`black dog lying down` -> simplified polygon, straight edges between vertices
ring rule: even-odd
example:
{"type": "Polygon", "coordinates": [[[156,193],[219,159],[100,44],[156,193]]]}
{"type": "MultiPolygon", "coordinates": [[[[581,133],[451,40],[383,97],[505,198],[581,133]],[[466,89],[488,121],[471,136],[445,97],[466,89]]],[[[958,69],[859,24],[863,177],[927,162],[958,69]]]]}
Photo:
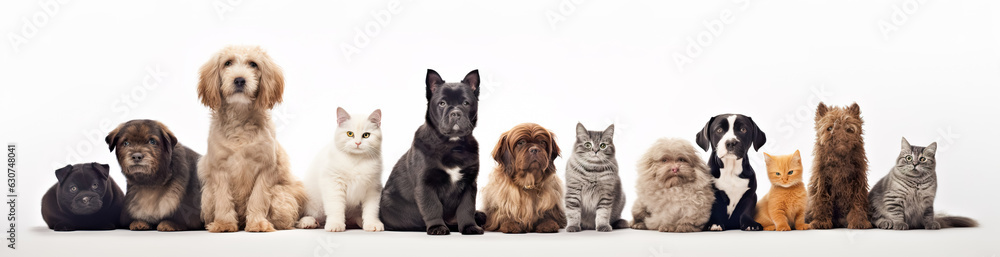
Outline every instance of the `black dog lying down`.
{"type": "Polygon", "coordinates": [[[484,234],[480,226],[485,220],[485,215],[475,213],[477,186],[476,181],[479,170],[479,146],[472,133],[476,125],[480,78],[477,70],[468,73],[461,83],[445,83],[435,71],[429,69],[425,81],[428,104],[424,124],[417,130],[411,148],[402,156],[393,169],[382,193],[380,205],[380,218],[388,231],[425,231],[430,235],[445,235],[456,229],[464,234],[484,234]]]}
{"type": "Polygon", "coordinates": [[[111,230],[119,228],[119,220],[122,210],[124,195],[120,188],[109,175],[109,165],[94,163],[68,165],[55,171],[58,183],[51,187],[42,198],[42,215],[49,228],[58,231],[89,230],[111,230]]]}

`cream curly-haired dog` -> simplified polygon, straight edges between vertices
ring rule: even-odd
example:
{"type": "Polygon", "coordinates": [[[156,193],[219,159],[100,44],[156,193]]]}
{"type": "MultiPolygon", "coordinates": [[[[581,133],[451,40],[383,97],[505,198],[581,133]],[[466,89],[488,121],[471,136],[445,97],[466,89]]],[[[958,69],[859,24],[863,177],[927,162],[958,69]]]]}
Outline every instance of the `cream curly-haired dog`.
{"type": "Polygon", "coordinates": [[[664,138],[656,141],[640,159],[637,166],[638,180],[636,187],[638,197],[633,206],[633,229],[642,229],[657,230],[661,232],[696,232],[701,231],[710,218],[712,205],[715,200],[712,177],[706,164],[698,155],[696,150],[690,142],[682,139],[668,139],[664,138]]]}
{"type": "Polygon", "coordinates": [[[203,183],[202,202],[202,217],[209,232],[236,232],[240,227],[249,232],[270,232],[276,229],[293,229],[306,197],[303,185],[290,173],[289,158],[275,138],[275,127],[271,121],[270,109],[282,100],[284,81],[282,71],[259,46],[229,46],[222,49],[201,67],[198,93],[202,103],[211,109],[212,113],[207,152],[198,164],[198,176],[203,183]]]}

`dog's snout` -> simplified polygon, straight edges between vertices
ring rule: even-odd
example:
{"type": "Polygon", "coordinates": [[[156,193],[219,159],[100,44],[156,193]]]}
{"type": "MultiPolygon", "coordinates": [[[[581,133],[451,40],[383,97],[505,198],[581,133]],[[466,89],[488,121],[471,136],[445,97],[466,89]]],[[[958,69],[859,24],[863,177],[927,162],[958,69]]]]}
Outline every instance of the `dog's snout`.
{"type": "Polygon", "coordinates": [[[144,157],[145,156],[141,153],[134,153],[130,156],[132,160],[136,162],[141,161],[144,157]]]}
{"type": "Polygon", "coordinates": [[[456,110],[449,113],[449,117],[453,118],[457,118],[461,117],[462,114],[461,111],[458,111],[456,110]]]}
{"type": "Polygon", "coordinates": [[[236,77],[233,82],[235,86],[236,86],[238,90],[242,90],[245,86],[246,85],[246,81],[245,78],[241,77],[236,77]]]}
{"type": "Polygon", "coordinates": [[[529,152],[533,154],[536,154],[541,150],[537,147],[533,147],[529,149],[529,152]]]}
{"type": "Polygon", "coordinates": [[[84,196],[86,197],[82,197],[81,200],[82,203],[87,204],[90,202],[91,198],[88,196],[84,196]]]}
{"type": "Polygon", "coordinates": [[[726,149],[731,149],[735,148],[738,144],[738,141],[734,140],[730,140],[726,142],[725,145],[728,148],[726,149]]]}

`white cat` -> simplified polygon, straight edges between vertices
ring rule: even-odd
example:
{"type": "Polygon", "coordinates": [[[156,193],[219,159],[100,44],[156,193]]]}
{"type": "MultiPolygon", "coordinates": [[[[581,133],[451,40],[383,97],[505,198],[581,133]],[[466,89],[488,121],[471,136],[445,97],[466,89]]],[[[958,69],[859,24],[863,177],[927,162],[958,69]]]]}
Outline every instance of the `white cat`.
{"type": "Polygon", "coordinates": [[[298,228],[317,228],[323,225],[326,231],[335,232],[345,231],[348,223],[362,228],[366,231],[382,231],[384,227],[378,216],[380,195],[382,190],[381,179],[382,166],[381,147],[381,110],[375,110],[367,119],[353,118],[342,108],[337,107],[337,127],[333,142],[324,148],[317,156],[310,166],[304,182],[309,198],[306,205],[305,214],[299,222],[298,228]]]}

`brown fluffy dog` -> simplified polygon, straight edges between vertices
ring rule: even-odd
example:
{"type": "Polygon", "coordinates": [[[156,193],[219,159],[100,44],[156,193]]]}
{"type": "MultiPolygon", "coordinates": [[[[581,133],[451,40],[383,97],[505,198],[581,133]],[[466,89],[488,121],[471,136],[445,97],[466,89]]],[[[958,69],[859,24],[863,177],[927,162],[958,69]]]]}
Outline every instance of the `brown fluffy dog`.
{"type": "Polygon", "coordinates": [[[302,183],[291,174],[288,156],[275,138],[275,126],[271,123],[270,109],[282,100],[284,81],[282,71],[259,46],[229,46],[220,51],[201,67],[198,93],[202,103],[213,111],[206,155],[198,162],[198,174],[203,183],[202,216],[209,232],[233,232],[242,227],[249,232],[269,232],[278,229],[292,229],[299,217],[306,197],[302,183]]]}
{"type": "Polygon", "coordinates": [[[127,181],[123,212],[121,216],[121,225],[132,230],[144,230],[155,229],[161,231],[198,230],[205,228],[200,216],[201,202],[201,184],[197,176],[197,163],[201,155],[179,143],[173,133],[162,123],[152,120],[132,120],[121,124],[107,135],[106,141],[111,151],[116,151],[117,160],[127,181]]]}
{"type": "Polygon", "coordinates": [[[491,174],[489,183],[483,188],[483,197],[486,217],[485,230],[512,233],[536,232],[543,233],[555,233],[566,224],[565,212],[562,205],[563,195],[562,183],[556,174],[556,169],[553,162],[561,153],[555,142],[553,134],[539,125],[525,122],[502,134],[493,152],[494,159],[500,164],[491,174]]]}
{"type": "Polygon", "coordinates": [[[814,149],[813,173],[809,185],[809,212],[806,216],[811,220],[810,227],[814,229],[825,229],[846,227],[852,229],[867,229],[872,227],[868,218],[869,205],[868,198],[867,167],[868,161],[865,154],[862,129],[863,121],[860,115],[860,108],[856,102],[847,108],[829,107],[820,102],[815,116],[816,142],[814,149]]]}

